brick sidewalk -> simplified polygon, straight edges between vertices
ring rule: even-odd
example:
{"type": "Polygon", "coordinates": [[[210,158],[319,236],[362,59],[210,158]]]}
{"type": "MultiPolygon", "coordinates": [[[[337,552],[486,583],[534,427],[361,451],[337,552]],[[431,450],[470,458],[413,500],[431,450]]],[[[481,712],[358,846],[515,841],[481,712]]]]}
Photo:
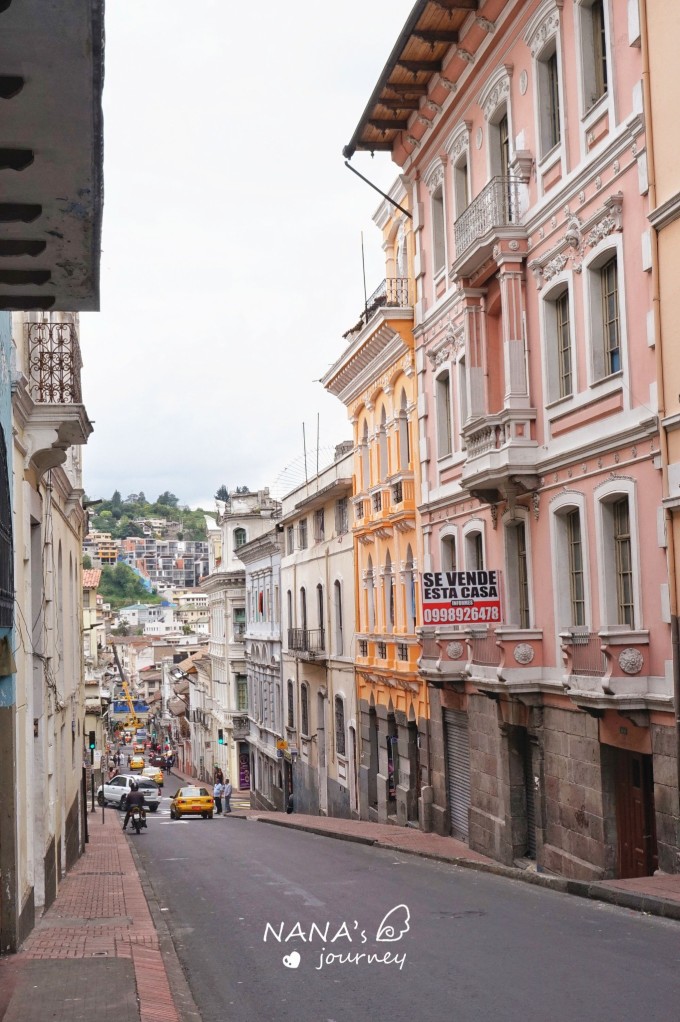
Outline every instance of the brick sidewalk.
{"type": "Polygon", "coordinates": [[[2,1022],[45,1022],[45,1018],[67,1022],[144,1022],[182,1022],[175,1004],[157,931],[148,906],[129,843],[139,838],[122,833],[121,813],[107,807],[102,824],[102,809],[88,813],[89,842],[83,855],[60,884],[57,898],[34,928],[18,953],[10,959],[0,961],[0,986],[7,980],[13,991],[2,1022]]]}

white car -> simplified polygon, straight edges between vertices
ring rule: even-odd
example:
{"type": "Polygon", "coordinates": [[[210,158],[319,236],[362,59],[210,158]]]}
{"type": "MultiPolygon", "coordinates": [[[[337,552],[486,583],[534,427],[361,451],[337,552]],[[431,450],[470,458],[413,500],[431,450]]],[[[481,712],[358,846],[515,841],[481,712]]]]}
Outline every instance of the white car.
{"type": "Polygon", "coordinates": [[[143,794],[145,807],[152,811],[157,811],[161,798],[161,794],[157,784],[153,780],[135,775],[116,775],[97,790],[97,799],[100,806],[106,803],[114,804],[121,809],[127,809],[127,798],[130,792],[132,782],[136,783],[139,789],[143,794]]]}

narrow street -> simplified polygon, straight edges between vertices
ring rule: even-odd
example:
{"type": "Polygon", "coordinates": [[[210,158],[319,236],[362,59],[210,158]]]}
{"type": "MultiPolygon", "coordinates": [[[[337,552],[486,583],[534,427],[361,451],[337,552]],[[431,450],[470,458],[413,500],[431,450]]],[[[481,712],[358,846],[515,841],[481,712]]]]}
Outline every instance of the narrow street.
{"type": "Polygon", "coordinates": [[[566,1022],[579,1018],[623,1022],[643,1018],[665,1022],[678,1014],[680,933],[678,924],[484,874],[384,850],[270,826],[241,818],[170,822],[168,797],[134,846],[169,928],[203,1022],[253,1022],[268,1019],[314,1022],[347,1019],[483,1022],[498,1017],[515,1022],[531,1017],[566,1022]],[[393,923],[397,940],[375,940],[386,913],[400,905],[408,908],[397,910],[383,928],[393,923]]]}

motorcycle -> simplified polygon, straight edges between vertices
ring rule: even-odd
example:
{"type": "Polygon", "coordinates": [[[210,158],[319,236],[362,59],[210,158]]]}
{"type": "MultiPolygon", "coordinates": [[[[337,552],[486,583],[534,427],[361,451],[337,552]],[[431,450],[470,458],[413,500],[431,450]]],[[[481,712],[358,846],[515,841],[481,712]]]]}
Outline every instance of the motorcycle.
{"type": "Polygon", "coordinates": [[[147,827],[145,810],[140,806],[134,806],[131,808],[130,815],[130,822],[136,833],[140,834],[142,828],[146,828],[147,827]]]}

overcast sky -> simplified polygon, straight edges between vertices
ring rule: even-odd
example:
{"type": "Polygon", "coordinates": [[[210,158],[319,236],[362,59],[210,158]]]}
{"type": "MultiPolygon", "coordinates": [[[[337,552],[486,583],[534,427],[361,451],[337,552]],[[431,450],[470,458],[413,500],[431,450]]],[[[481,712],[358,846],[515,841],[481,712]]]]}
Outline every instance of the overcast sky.
{"type": "MultiPolygon", "coordinates": [[[[364,304],[360,239],[363,230],[369,294],[385,275],[380,232],[371,220],[381,197],[346,169],[340,150],[349,140],[414,0],[363,0],[238,3],[227,0],[108,0],[106,8],[105,187],[100,313],[81,315],[84,401],[96,428],[85,450],[85,488],[90,498],[144,491],[148,499],[170,489],[186,504],[210,508],[219,485],[281,488],[302,479],[304,422],[310,473],[314,471],[318,414],[321,448],[328,450],[352,434],[344,406],[316,382],[344,349],[343,333],[356,322],[364,304]]],[[[387,154],[357,154],[352,164],[386,191],[399,172],[387,154]]]]}

